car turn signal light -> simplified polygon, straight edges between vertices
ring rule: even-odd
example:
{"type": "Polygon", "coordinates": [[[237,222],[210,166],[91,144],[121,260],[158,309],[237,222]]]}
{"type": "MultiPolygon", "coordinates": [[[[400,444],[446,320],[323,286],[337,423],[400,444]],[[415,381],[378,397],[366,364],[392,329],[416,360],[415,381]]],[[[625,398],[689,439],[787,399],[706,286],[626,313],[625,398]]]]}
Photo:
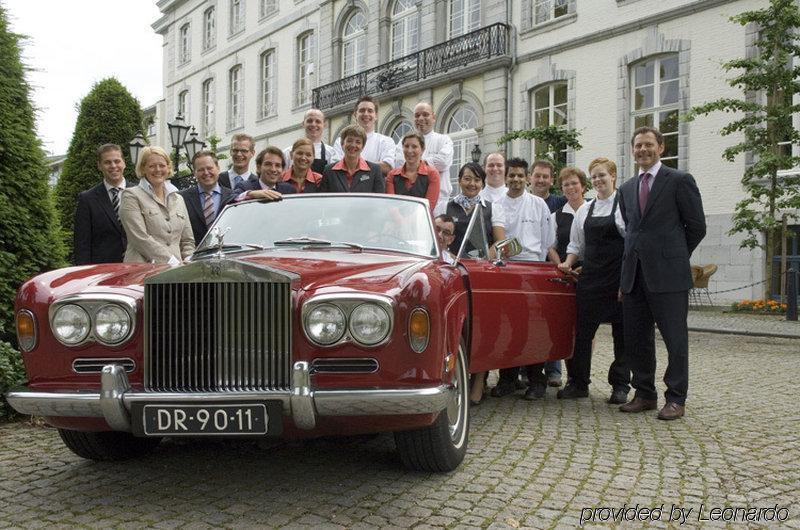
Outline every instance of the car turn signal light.
{"type": "Polygon", "coordinates": [[[20,310],[16,316],[16,326],[18,342],[21,349],[26,352],[30,351],[36,346],[36,330],[35,319],[32,313],[28,310],[20,310]]]}
{"type": "Polygon", "coordinates": [[[411,349],[416,352],[420,353],[425,350],[429,342],[430,330],[430,319],[427,311],[421,308],[415,308],[411,313],[409,319],[409,340],[411,349]]]}

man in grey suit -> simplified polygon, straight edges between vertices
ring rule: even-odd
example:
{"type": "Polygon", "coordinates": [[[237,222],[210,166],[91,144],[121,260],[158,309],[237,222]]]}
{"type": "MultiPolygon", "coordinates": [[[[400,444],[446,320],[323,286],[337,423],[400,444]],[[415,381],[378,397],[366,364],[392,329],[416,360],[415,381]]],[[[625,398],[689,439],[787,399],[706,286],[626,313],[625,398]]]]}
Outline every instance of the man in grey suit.
{"type": "Polygon", "coordinates": [[[692,175],[663,165],[660,159],[665,147],[663,135],[656,128],[640,127],[632,135],[632,150],[638,169],[638,177],[628,181],[619,188],[620,198],[619,205],[626,227],[620,289],[622,294],[625,345],[633,373],[632,385],[636,391],[634,400],[619,407],[622,412],[639,412],[657,409],[655,374],[656,368],[654,322],[658,327],[668,352],[668,364],[664,375],[666,403],[657,416],[661,420],[672,420],[684,416],[688,385],[688,291],[693,286],[689,258],[707,231],[700,193],[692,175]]]}
{"type": "Polygon", "coordinates": [[[258,178],[256,174],[251,173],[249,168],[250,162],[255,154],[255,141],[253,137],[246,134],[241,133],[233,135],[231,141],[230,152],[232,163],[229,169],[219,174],[219,182],[221,186],[231,189],[235,189],[237,185],[248,180],[251,177],[258,178]]]}
{"type": "Polygon", "coordinates": [[[212,151],[200,151],[193,156],[192,164],[194,175],[198,184],[180,192],[186,204],[196,245],[198,245],[205,235],[213,222],[227,203],[233,198],[234,194],[232,190],[219,184],[219,172],[218,159],[212,151]]]}

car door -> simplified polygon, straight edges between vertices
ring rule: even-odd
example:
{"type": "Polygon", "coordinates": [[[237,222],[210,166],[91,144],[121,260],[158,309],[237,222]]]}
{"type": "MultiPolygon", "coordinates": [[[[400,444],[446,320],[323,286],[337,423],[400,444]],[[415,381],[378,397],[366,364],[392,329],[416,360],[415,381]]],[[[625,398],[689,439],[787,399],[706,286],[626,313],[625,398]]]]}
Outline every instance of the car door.
{"type": "Polygon", "coordinates": [[[467,271],[471,302],[471,346],[470,372],[481,372],[492,369],[518,366],[571,357],[575,335],[575,285],[551,263],[490,259],[482,225],[482,216],[479,211],[474,214],[459,256],[459,263],[467,271]],[[471,247],[469,254],[463,251],[471,247]]]}

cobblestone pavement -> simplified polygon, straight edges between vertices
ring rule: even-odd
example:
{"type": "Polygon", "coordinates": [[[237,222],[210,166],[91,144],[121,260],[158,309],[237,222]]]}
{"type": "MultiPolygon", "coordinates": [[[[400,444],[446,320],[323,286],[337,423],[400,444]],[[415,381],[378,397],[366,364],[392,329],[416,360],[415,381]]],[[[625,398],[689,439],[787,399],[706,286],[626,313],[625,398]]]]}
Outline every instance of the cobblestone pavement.
{"type": "MultiPolygon", "coordinates": [[[[558,401],[552,388],[543,402],[528,402],[512,397],[489,399],[473,412],[469,454],[459,470],[449,474],[423,474],[404,471],[395,455],[391,436],[261,444],[222,442],[165,442],[153,455],[127,464],[87,462],[66,451],[54,430],[19,423],[0,426],[0,527],[116,527],[120,528],[295,527],[333,528],[420,527],[568,528],[579,524],[583,508],[664,507],[656,526],[678,526],[678,519],[668,523],[673,504],[691,512],[686,525],[726,525],[697,519],[725,506],[786,509],[788,520],[750,525],[800,527],[800,406],[797,401],[796,379],[800,369],[798,340],[691,333],[691,386],[686,419],[672,422],[657,421],[654,412],[626,416],[604,402],[608,392],[604,372],[610,361],[610,333],[604,325],[598,336],[593,388],[589,400],[558,401]]],[[[594,524],[611,514],[596,510],[594,524]]]]}
{"type": "Polygon", "coordinates": [[[761,315],[716,311],[700,311],[695,310],[689,311],[688,322],[689,329],[699,331],[711,331],[719,333],[727,333],[772,336],[794,337],[800,338],[800,321],[787,321],[784,315],[761,315]]]}

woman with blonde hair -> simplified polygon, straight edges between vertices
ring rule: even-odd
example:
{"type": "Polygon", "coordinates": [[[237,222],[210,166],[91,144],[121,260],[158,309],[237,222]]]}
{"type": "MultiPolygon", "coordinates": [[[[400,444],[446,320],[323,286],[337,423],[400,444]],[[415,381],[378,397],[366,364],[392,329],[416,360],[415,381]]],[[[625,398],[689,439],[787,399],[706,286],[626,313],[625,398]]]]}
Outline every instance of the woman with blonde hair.
{"type": "Polygon", "coordinates": [[[184,201],[177,188],[168,181],[172,175],[173,168],[168,154],[161,147],[149,146],[142,150],[136,168],[137,176],[141,179],[139,185],[125,190],[120,203],[119,217],[127,236],[127,247],[124,258],[124,262],[142,262],[178,264],[194,252],[195,244],[187,210],[184,201]]]}
{"type": "Polygon", "coordinates": [[[607,402],[613,404],[626,403],[631,381],[631,373],[624,354],[622,307],[619,297],[619,290],[625,231],[625,226],[618,204],[618,196],[616,188],[617,169],[615,163],[607,158],[601,157],[593,160],[589,165],[590,180],[597,194],[595,199],[579,207],[572,222],[566,258],[557,266],[562,272],[576,274],[572,267],[581,259],[582,265],[576,288],[576,338],[572,358],[566,361],[569,379],[567,385],[556,394],[559,399],[587,398],[590,380],[592,341],[600,323],[611,322],[614,347],[614,360],[608,372],[608,381],[613,391],[607,402]]]}

